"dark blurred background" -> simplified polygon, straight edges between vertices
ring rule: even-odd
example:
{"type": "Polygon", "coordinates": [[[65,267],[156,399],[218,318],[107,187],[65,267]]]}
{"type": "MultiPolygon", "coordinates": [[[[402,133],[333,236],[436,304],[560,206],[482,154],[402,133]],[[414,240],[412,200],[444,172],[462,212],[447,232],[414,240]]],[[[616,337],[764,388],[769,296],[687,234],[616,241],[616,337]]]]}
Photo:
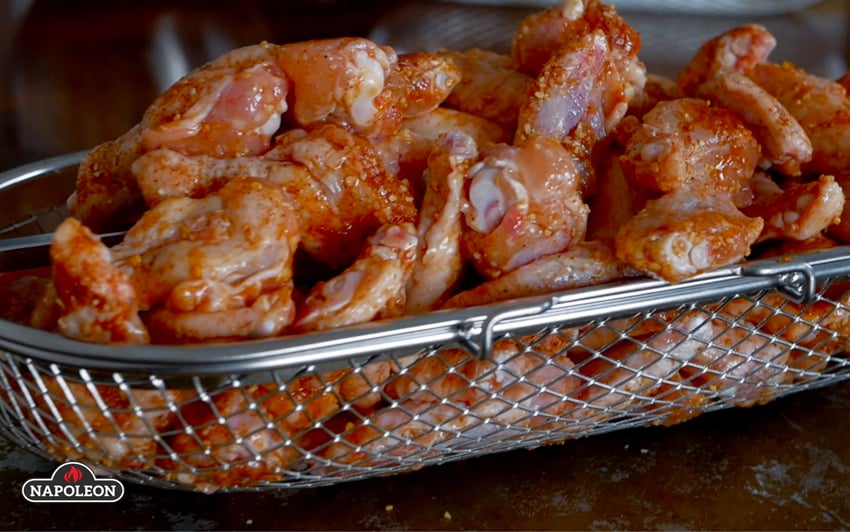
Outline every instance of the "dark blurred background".
{"type": "MultiPolygon", "coordinates": [[[[24,480],[51,472],[55,465],[0,440],[0,529],[51,529],[314,529],[462,529],[466,530],[667,529],[847,530],[850,526],[850,383],[788,396],[766,406],[713,413],[675,427],[623,431],[530,451],[520,451],[428,468],[414,473],[311,490],[205,496],[130,486],[124,499],[117,504],[37,506],[23,500],[20,490],[24,480]]],[[[0,171],[49,156],[85,149],[118,136],[134,124],[157,94],[186,72],[233,48],[266,40],[279,43],[343,35],[364,35],[402,50],[485,47],[507,52],[515,23],[533,9],[527,5],[497,6],[418,1],[164,1],[126,2],[43,0],[0,0],[0,171]]],[[[702,41],[744,22],[761,21],[780,38],[773,59],[792,61],[826,77],[839,77],[848,66],[848,9],[846,0],[830,0],[800,12],[754,17],[687,15],[643,10],[622,12],[643,33],[643,59],[652,71],[673,77],[702,41]]]]}
{"type": "Polygon", "coordinates": [[[165,88],[193,68],[236,47],[267,40],[274,43],[351,34],[366,35],[392,2],[370,0],[365,10],[361,2],[254,1],[163,1],[127,2],[43,0],[34,1],[6,0],[9,27],[0,29],[0,65],[2,69],[0,97],[2,116],[0,164],[4,169],[21,161],[87,148],[118,135],[139,120],[146,106],[165,88]]]}
{"type": "MultiPolygon", "coordinates": [[[[119,135],[136,122],[154,97],[184,73],[233,48],[266,40],[278,43],[345,35],[367,36],[403,51],[480,47],[508,52],[513,28],[521,18],[534,9],[521,4],[544,4],[547,0],[519,0],[510,5],[490,6],[480,0],[463,4],[421,1],[356,0],[242,0],[238,1],[200,0],[129,2],[42,0],[0,0],[0,33],[0,168],[7,168],[29,160],[86,148],[119,135]]],[[[834,0],[787,16],[761,17],[781,42],[773,57],[802,64],[823,75],[835,78],[847,69],[847,21],[844,0],[834,0]]],[[[642,10],[624,12],[643,37],[642,58],[653,72],[673,76],[703,41],[751,18],[723,16],[692,16],[642,10]]]]}

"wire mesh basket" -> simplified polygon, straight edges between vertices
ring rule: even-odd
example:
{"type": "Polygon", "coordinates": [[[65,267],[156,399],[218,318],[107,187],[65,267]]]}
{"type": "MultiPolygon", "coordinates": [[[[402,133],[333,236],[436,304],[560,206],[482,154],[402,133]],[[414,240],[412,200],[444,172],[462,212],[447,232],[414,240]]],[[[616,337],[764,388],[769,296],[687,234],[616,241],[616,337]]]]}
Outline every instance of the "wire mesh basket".
{"type": "MultiPolygon", "coordinates": [[[[86,344],[0,319],[0,425],[5,436],[36,453],[57,461],[82,460],[100,473],[147,485],[207,492],[310,487],[416,470],[429,465],[522,448],[528,448],[630,427],[675,424],[712,410],[763,403],[783,395],[844,380],[850,372],[846,354],[850,340],[850,257],[843,247],[798,256],[756,261],[717,271],[675,285],[642,278],[482,307],[443,311],[323,332],[264,341],[190,346],[111,346],[86,344]]],[[[1,174],[0,256],[4,272],[43,265],[45,236],[67,215],[64,206],[81,154],[70,154],[1,174]]],[[[25,281],[26,275],[4,280],[4,288],[25,281]]]]}

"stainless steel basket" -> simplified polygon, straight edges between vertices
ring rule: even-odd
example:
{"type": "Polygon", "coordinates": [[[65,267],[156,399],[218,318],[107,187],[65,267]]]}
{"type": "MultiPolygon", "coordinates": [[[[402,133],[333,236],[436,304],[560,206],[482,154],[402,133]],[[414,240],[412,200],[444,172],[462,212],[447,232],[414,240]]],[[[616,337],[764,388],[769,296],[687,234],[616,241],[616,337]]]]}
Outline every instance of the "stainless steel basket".
{"type": "MultiPolygon", "coordinates": [[[[846,354],[850,338],[850,249],[838,248],[801,256],[751,262],[674,285],[641,279],[475,308],[445,311],[319,333],[264,341],[196,346],[109,346],[85,344],[0,319],[0,416],[3,434],[26,448],[57,461],[82,460],[102,474],[152,486],[207,491],[310,487],[415,470],[424,466],[520,448],[528,448],[630,427],[675,424],[710,410],[763,403],[783,395],[844,380],[850,372],[846,354]]],[[[67,215],[64,207],[81,154],[71,154],[0,174],[0,245],[3,270],[31,267],[44,259],[43,238],[67,215]]]]}

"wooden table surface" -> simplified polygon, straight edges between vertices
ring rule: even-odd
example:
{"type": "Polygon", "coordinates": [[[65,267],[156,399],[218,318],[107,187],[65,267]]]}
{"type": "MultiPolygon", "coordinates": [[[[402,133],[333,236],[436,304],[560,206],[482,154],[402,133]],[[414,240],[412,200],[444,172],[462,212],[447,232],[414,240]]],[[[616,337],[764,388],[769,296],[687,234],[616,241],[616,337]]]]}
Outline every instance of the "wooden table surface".
{"type": "MultiPolygon", "coordinates": [[[[69,504],[44,506],[26,502],[20,494],[23,481],[52,472],[54,465],[0,439],[0,526],[4,529],[299,529],[408,529],[553,530],[576,529],[850,529],[850,382],[796,394],[759,407],[716,412],[674,427],[622,431],[529,451],[517,451],[428,468],[418,472],[309,490],[209,495],[164,491],[131,485],[119,503],[95,505],[69,504]]],[[[439,16],[468,17],[470,26],[480,29],[485,20],[497,25],[521,15],[522,9],[505,10],[495,20],[487,10],[438,3],[377,1],[321,2],[266,1],[208,2],[70,2],[51,0],[32,2],[0,1],[0,12],[11,13],[0,24],[0,171],[45,157],[88,148],[122,133],[139,119],[146,105],[179,74],[236,46],[264,41],[283,42],[338,35],[377,36],[398,47],[430,46],[445,29],[439,16]]],[[[847,70],[847,18],[844,1],[832,1],[804,14],[759,20],[800,40],[781,39],[776,58],[810,62],[812,70],[831,77],[847,70]]],[[[697,42],[675,34],[717,31],[743,22],[728,18],[691,19],[638,13],[628,15],[645,34],[646,63],[658,72],[671,73],[697,42]]],[[[493,39],[470,31],[469,38],[493,39]]],[[[493,46],[505,46],[505,36],[493,46]]]]}

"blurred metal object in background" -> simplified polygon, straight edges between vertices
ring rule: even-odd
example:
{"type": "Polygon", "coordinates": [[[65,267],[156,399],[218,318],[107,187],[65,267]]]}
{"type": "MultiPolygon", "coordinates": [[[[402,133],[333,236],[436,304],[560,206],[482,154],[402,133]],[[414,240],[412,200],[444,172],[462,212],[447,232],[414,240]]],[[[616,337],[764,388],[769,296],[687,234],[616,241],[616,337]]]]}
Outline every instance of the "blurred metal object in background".
{"type": "MultiPolygon", "coordinates": [[[[773,15],[788,13],[801,10],[816,4],[822,0],[609,0],[609,3],[620,9],[661,13],[676,13],[722,15],[738,16],[773,15]]],[[[560,4],[560,0],[461,0],[462,2],[471,4],[505,6],[521,6],[539,8],[551,7],[560,4]]]]}
{"type": "MultiPolygon", "coordinates": [[[[819,76],[836,79],[848,70],[850,17],[846,0],[834,0],[821,3],[816,9],[773,16],[756,16],[745,10],[734,16],[728,14],[696,17],[681,10],[650,11],[651,1],[643,3],[641,9],[632,9],[634,1],[618,2],[623,6],[617,10],[641,33],[642,48],[640,55],[650,71],[656,74],[672,77],[687,63],[702,43],[736,26],[754,22],[762,23],[777,37],[778,45],[771,55],[771,60],[792,62],[819,76]]],[[[537,0],[528,0],[525,8],[521,6],[524,0],[510,2],[465,0],[460,2],[411,2],[388,13],[372,31],[371,38],[395,47],[401,51],[421,50],[485,48],[501,53],[509,53],[514,30],[521,19],[539,8],[526,7],[537,0]]],[[[555,4],[555,0],[538,0],[541,4],[555,4]]],[[[682,4],[693,5],[689,2],[677,2],[682,4]]]]}

